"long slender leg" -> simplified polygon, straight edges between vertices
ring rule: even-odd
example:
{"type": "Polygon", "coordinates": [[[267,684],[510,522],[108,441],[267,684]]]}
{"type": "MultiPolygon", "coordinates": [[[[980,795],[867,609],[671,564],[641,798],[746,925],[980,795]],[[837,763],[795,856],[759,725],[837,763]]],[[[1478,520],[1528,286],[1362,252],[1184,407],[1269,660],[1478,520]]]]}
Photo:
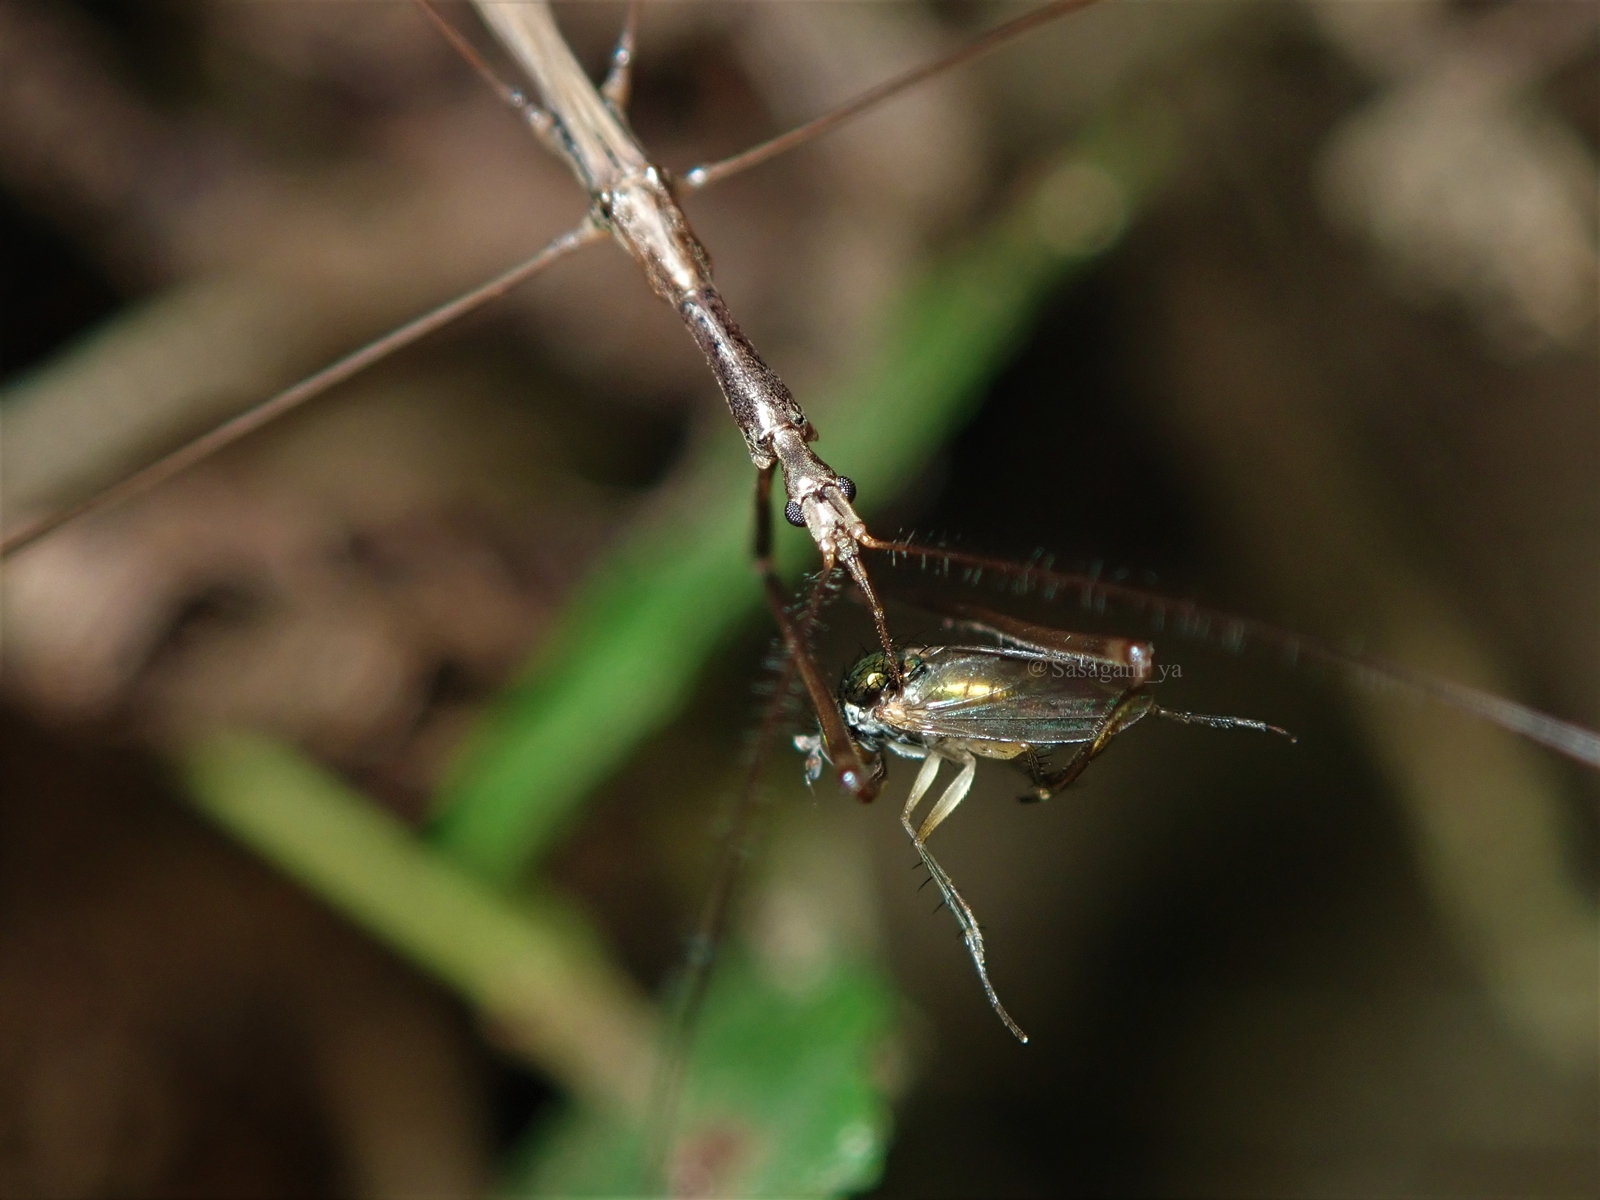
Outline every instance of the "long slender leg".
{"type": "Polygon", "coordinates": [[[588,220],[555,239],[536,255],[475,289],[444,304],[385,335],[114,484],[75,505],[37,521],[5,537],[0,544],[0,558],[6,557],[72,520],[144,492],[242,438],[379,361],[514,288],[570,252],[606,236],[588,220]]]}
{"type": "Polygon", "coordinates": [[[468,40],[434,8],[430,0],[415,0],[416,4],[457,52],[501,100],[523,118],[549,150],[559,155],[563,153],[554,118],[549,111],[531,101],[523,91],[503,81],[488,65],[468,40]]]}
{"type": "Polygon", "coordinates": [[[1177,711],[1153,705],[1151,711],[1163,718],[1179,723],[1223,729],[1240,729],[1275,734],[1287,738],[1291,743],[1297,741],[1296,736],[1284,728],[1251,718],[1177,711]]]}
{"type": "Polygon", "coordinates": [[[999,26],[946,57],[910,70],[869,90],[829,112],[788,132],[719,162],[697,166],[684,173],[683,181],[689,188],[700,189],[778,156],[829,131],[857,115],[930,78],[978,57],[1035,28],[1094,2],[1090,0],[1056,0],[1051,3],[999,26]]]}
{"type": "Polygon", "coordinates": [[[969,753],[955,759],[963,764],[961,772],[948,788],[919,831],[910,821],[914,810],[936,777],[941,759],[939,750],[932,748],[917,777],[902,813],[902,824],[921,860],[939,889],[946,905],[955,917],[987,998],[996,1014],[1019,1041],[1027,1043],[1028,1037],[1013,1020],[1000,1001],[987,973],[985,944],[976,917],[947,874],[925,845],[926,836],[954,809],[970,788],[976,764],[969,753]]]}
{"type": "Polygon", "coordinates": [[[925,758],[911,789],[902,812],[902,823],[914,843],[920,837],[910,822],[912,814],[934,781],[938,773],[942,759],[936,751],[930,751],[925,758]]]}
{"type": "Polygon", "coordinates": [[[626,111],[631,93],[631,80],[640,7],[639,0],[632,0],[628,5],[623,27],[613,51],[607,76],[600,89],[603,97],[619,117],[626,111]]]}
{"type": "Polygon", "coordinates": [[[967,795],[975,778],[976,762],[971,753],[961,752],[956,759],[960,765],[960,771],[917,830],[916,837],[919,842],[925,842],[936,828],[942,823],[967,795]]]}
{"type": "MultiPolygon", "coordinates": [[[[771,506],[772,468],[758,472],[754,498],[754,564],[763,581],[785,642],[786,653],[773,696],[767,704],[744,779],[728,813],[726,842],[687,954],[672,1013],[658,1057],[652,1089],[651,1118],[644,1135],[642,1191],[654,1191],[664,1187],[667,1161],[675,1134],[678,1103],[691,1056],[698,1020],[708,995],[713,967],[726,930],[729,910],[756,835],[762,796],[761,777],[785,716],[796,676],[801,677],[817,710],[831,762],[855,762],[857,772],[866,776],[830,692],[822,686],[805,649],[804,634],[814,620],[825,590],[825,578],[820,577],[799,620],[791,617],[771,564],[771,506]]],[[[881,772],[873,780],[874,795],[881,772]]]]}
{"type": "MultiPolygon", "coordinates": [[[[772,530],[771,497],[773,467],[758,471],[754,496],[754,563],[785,641],[786,654],[774,694],[768,703],[743,784],[729,812],[727,842],[691,942],[673,1013],[659,1054],[652,1091],[651,1120],[646,1130],[642,1155],[645,1191],[661,1188],[675,1131],[678,1102],[693,1046],[695,1030],[709,990],[712,968],[726,929],[729,909],[754,837],[761,794],[760,781],[770,748],[784,720],[796,676],[805,684],[821,724],[825,750],[844,780],[847,775],[866,782],[852,789],[864,799],[871,799],[881,784],[883,763],[863,764],[830,692],[806,651],[805,634],[814,621],[825,590],[825,577],[819,579],[799,621],[791,617],[771,562],[772,530]]],[[[915,795],[920,800],[938,769],[938,758],[930,754],[919,777],[929,775],[915,795]]]]}
{"type": "Polygon", "coordinates": [[[671,1015],[662,1039],[652,1088],[651,1119],[645,1130],[642,1158],[645,1174],[642,1191],[654,1193],[664,1187],[666,1162],[674,1138],[679,1100],[716,960],[726,931],[729,912],[747,860],[759,838],[764,795],[760,782],[779,731],[785,720],[796,673],[796,659],[786,656],[772,696],[767,703],[742,783],[727,812],[725,839],[720,860],[690,940],[671,1015]]]}

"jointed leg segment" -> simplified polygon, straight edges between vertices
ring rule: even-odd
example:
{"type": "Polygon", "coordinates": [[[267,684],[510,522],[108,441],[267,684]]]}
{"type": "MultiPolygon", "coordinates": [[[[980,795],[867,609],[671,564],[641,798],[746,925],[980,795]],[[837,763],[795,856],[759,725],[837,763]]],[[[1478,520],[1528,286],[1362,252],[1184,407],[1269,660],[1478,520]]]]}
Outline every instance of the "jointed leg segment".
{"type": "Polygon", "coordinates": [[[602,96],[616,114],[621,115],[627,108],[631,94],[631,81],[640,4],[639,0],[631,0],[628,6],[623,28],[612,54],[608,73],[600,89],[602,96]]]}
{"type": "Polygon", "coordinates": [[[967,751],[953,752],[948,756],[962,768],[919,828],[912,826],[912,814],[934,781],[944,757],[938,747],[929,749],[902,812],[902,823],[930,877],[938,887],[946,905],[955,916],[989,1002],[1006,1027],[1024,1044],[1029,1039],[1004,1008],[987,974],[985,945],[976,917],[947,874],[926,847],[926,839],[958,805],[970,789],[976,770],[975,758],[967,751]]]}

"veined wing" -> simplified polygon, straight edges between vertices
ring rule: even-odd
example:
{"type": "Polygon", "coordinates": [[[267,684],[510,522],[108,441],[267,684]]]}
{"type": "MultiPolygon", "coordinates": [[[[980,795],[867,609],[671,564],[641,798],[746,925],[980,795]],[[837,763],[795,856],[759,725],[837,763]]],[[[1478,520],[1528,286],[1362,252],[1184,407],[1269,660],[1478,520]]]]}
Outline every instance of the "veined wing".
{"type": "Polygon", "coordinates": [[[907,650],[907,658],[916,660],[900,695],[879,708],[883,720],[921,735],[1043,745],[1090,742],[1133,680],[1119,679],[1096,660],[1064,661],[999,649],[975,647],[932,647],[907,650]]]}

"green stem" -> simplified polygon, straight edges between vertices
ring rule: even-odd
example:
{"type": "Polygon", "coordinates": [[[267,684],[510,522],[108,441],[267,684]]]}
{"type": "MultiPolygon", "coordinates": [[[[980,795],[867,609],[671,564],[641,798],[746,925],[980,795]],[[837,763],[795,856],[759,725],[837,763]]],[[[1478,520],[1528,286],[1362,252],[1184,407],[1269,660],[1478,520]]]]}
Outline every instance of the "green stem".
{"type": "Polygon", "coordinates": [[[497,1035],[575,1093],[609,1111],[641,1112],[648,1090],[656,1027],[654,1012],[629,979],[610,963],[602,945],[573,915],[549,901],[513,905],[429,848],[393,817],[291,749],[258,735],[232,732],[214,735],[190,747],[182,757],[193,799],[204,813],[281,869],[478,1007],[497,1035]]]}

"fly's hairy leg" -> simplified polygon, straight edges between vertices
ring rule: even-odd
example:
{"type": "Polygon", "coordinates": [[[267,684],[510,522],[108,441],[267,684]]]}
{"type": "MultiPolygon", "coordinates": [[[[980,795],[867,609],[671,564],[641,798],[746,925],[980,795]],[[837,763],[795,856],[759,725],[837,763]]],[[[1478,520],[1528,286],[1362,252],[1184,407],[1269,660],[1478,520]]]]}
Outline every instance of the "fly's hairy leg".
{"type": "Polygon", "coordinates": [[[1091,744],[1075,749],[1070,760],[1054,771],[1048,770],[1038,756],[1031,748],[1026,752],[1024,765],[1033,786],[1033,790],[1019,798],[1023,803],[1035,803],[1047,800],[1059,793],[1078,778],[1087,767],[1094,756],[1091,744]]]}
{"type": "Polygon", "coordinates": [[[1020,798],[1025,802],[1044,801],[1059,793],[1078,778],[1093,760],[1103,752],[1114,738],[1150,711],[1158,711],[1144,691],[1134,688],[1122,696],[1100,726],[1093,739],[1075,751],[1072,758],[1060,768],[1053,772],[1045,770],[1037,755],[1030,748],[1024,759],[1024,765],[1034,785],[1034,791],[1020,798]]]}
{"type": "Polygon", "coordinates": [[[926,846],[926,839],[960,803],[970,789],[976,772],[975,758],[968,752],[952,753],[951,758],[960,765],[960,770],[919,828],[913,825],[912,815],[935,780],[943,760],[940,749],[930,748],[902,810],[901,823],[929,874],[941,893],[945,905],[954,914],[985,993],[994,1011],[1010,1032],[1025,1044],[1029,1040],[1001,1003],[987,972],[985,943],[975,915],[948,875],[926,846]]]}
{"type": "Polygon", "coordinates": [[[1292,743],[1298,740],[1289,730],[1260,720],[1235,716],[1179,711],[1152,705],[1150,711],[1161,718],[1182,724],[1201,726],[1217,729],[1243,729],[1251,731],[1275,734],[1285,738],[1292,743]]]}

